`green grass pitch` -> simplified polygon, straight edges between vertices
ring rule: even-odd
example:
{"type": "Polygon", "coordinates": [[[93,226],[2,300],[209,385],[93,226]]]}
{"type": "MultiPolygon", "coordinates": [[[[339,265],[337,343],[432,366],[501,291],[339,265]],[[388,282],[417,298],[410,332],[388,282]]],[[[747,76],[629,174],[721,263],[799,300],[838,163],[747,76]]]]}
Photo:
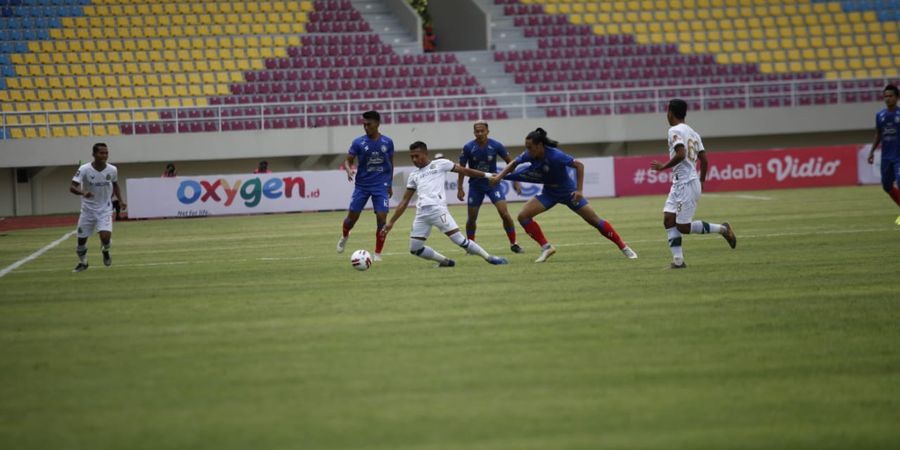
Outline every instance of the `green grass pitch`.
{"type": "MultiPolygon", "coordinates": [[[[696,218],[734,224],[739,245],[732,251],[719,235],[685,236],[686,271],[667,270],[670,257],[662,225],[663,196],[591,200],[593,206],[641,256],[633,262],[563,206],[537,217],[558,253],[545,264],[533,264],[539,248],[519,229],[526,255],[511,255],[496,212],[488,203],[482,208],[478,240],[489,252],[508,257],[511,265],[495,267],[468,255],[435,230],[428,244],[457,260],[457,268],[441,269],[408,254],[408,232],[415,211],[408,211],[388,238],[385,260],[364,273],[350,268],[350,251],[374,246],[374,216],[365,211],[343,255],[334,253],[343,212],[127,222],[115,224],[112,268],[103,268],[96,236],[89,243],[90,270],[75,275],[74,237],[0,279],[0,449],[32,449],[701,449],[705,448],[838,449],[896,448],[900,443],[900,309],[896,265],[900,259],[900,226],[894,225],[897,209],[878,186],[705,194],[696,218]]],[[[8,232],[0,238],[0,270],[71,231],[51,228],[8,232]]],[[[464,226],[465,209],[453,207],[454,218],[464,226]]]]}

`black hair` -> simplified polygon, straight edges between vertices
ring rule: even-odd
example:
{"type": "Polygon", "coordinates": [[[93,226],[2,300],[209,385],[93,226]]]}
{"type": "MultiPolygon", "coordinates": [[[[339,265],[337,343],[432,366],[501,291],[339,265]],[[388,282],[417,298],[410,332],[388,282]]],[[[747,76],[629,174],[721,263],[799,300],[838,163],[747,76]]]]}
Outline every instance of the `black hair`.
{"type": "Polygon", "coordinates": [[[668,105],[668,111],[671,111],[674,117],[680,120],[684,120],[685,119],[688,107],[687,102],[681,99],[671,99],[668,105]]]}
{"type": "Polygon", "coordinates": [[[101,147],[107,147],[107,144],[100,142],[96,143],[95,143],[92,148],[92,154],[96,154],[100,148],[101,147]]]}
{"type": "Polygon", "coordinates": [[[534,143],[540,143],[546,146],[553,147],[558,147],[558,142],[549,138],[546,131],[541,128],[538,128],[528,134],[526,138],[534,143]]]}
{"type": "Polygon", "coordinates": [[[268,161],[266,160],[261,160],[259,163],[259,165],[264,165],[268,166],[268,161]]]}
{"type": "Polygon", "coordinates": [[[367,120],[373,120],[380,123],[380,115],[377,111],[373,110],[363,112],[362,117],[367,120]]]}
{"type": "Polygon", "coordinates": [[[883,92],[886,91],[891,91],[893,92],[895,96],[900,96],[900,89],[896,86],[892,84],[888,84],[883,90],[883,92]]]}
{"type": "Polygon", "coordinates": [[[410,143],[409,150],[411,151],[415,151],[419,150],[424,151],[428,151],[427,146],[424,142],[420,141],[416,141],[411,144],[410,143]]]}

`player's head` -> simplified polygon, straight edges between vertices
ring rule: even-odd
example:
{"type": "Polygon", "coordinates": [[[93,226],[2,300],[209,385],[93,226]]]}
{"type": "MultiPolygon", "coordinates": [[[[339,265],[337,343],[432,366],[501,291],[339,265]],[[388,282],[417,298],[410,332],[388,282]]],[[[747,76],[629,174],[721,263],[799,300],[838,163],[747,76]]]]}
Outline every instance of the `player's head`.
{"type": "Polygon", "coordinates": [[[268,168],[268,161],[264,160],[263,160],[258,163],[258,169],[261,171],[266,171],[268,168]]]}
{"type": "Polygon", "coordinates": [[[532,158],[540,158],[543,156],[545,147],[558,147],[558,142],[549,138],[546,131],[541,128],[537,128],[526,136],[525,144],[526,150],[532,158]]]}
{"type": "Polygon", "coordinates": [[[108,146],[104,143],[95,143],[92,148],[92,155],[96,161],[101,162],[105,162],[108,158],[108,146]]]}
{"type": "Polygon", "coordinates": [[[377,111],[371,110],[365,112],[362,114],[363,120],[363,125],[366,135],[373,138],[378,135],[378,130],[380,123],[380,115],[377,111]]]}
{"type": "Polygon", "coordinates": [[[427,145],[421,141],[417,141],[409,145],[410,157],[413,163],[416,167],[421,168],[427,166],[429,162],[427,145]]]}
{"type": "Polygon", "coordinates": [[[173,174],[177,173],[176,172],[176,169],[174,164],[172,163],[168,163],[166,166],[166,173],[173,174]]]}
{"type": "Polygon", "coordinates": [[[898,97],[900,97],[900,91],[897,86],[890,84],[883,89],[883,98],[885,103],[887,107],[892,109],[896,106],[898,101],[898,97]]]}
{"type": "Polygon", "coordinates": [[[686,116],[688,106],[686,101],[679,99],[671,99],[668,105],[667,112],[667,118],[670,125],[674,125],[678,123],[683,122],[686,116]]]}
{"type": "Polygon", "coordinates": [[[473,130],[476,142],[482,145],[487,142],[489,131],[488,123],[483,120],[477,120],[473,125],[473,130]]]}

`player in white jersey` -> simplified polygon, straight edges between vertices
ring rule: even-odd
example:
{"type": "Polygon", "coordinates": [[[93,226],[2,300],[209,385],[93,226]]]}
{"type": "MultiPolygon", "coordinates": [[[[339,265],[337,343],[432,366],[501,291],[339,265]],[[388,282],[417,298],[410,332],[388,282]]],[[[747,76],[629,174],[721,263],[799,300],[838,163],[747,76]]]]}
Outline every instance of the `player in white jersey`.
{"type": "Polygon", "coordinates": [[[666,119],[671,127],[668,132],[668,147],[670,160],[664,164],[653,160],[650,168],[660,171],[672,168],[672,186],[664,207],[664,226],[667,233],[669,246],[673,256],[672,269],[685,268],[682,246],[682,234],[700,233],[698,234],[717,233],[721,234],[733,249],[736,245],[736,238],[732,228],[727,222],[716,224],[693,219],[707,174],[708,162],[701,138],[685,121],[688,103],[680,99],[674,99],[669,102],[666,119]],[[700,172],[698,176],[696,165],[698,158],[700,162],[700,172]]]}
{"type": "Polygon", "coordinates": [[[70,192],[81,197],[81,209],[77,229],[77,245],[76,252],[80,261],[73,271],[80,272],[88,269],[87,250],[87,241],[96,229],[99,233],[104,265],[110,266],[112,262],[109,252],[112,229],[112,221],[113,207],[111,199],[114,193],[119,200],[120,208],[126,209],[127,205],[119,189],[117,173],[117,167],[107,163],[109,152],[105,143],[96,143],[92,149],[93,161],[80,166],[72,180],[70,187],[70,192]]]}
{"type": "Polygon", "coordinates": [[[467,239],[459,230],[458,226],[448,210],[445,194],[445,182],[447,172],[456,172],[474,178],[488,178],[492,175],[480,171],[463,167],[447,159],[429,160],[425,142],[417,141],[410,145],[410,158],[417,169],[411,173],[408,179],[406,192],[391,218],[384,227],[382,233],[387,235],[408,206],[413,194],[418,193],[418,199],[416,203],[416,214],[410,235],[410,253],[421,258],[438,262],[438,267],[451,267],[455,265],[455,261],[446,257],[424,244],[430,234],[432,227],[436,227],[458,245],[470,254],[479,255],[489,263],[495,265],[508,264],[505,258],[490,255],[474,241],[467,239]]]}

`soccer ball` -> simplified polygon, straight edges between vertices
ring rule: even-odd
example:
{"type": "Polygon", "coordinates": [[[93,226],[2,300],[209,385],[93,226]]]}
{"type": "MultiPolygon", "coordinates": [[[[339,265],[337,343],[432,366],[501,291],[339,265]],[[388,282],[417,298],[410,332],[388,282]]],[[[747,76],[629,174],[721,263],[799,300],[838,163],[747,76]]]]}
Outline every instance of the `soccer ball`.
{"type": "Polygon", "coordinates": [[[353,268],[360,271],[364,271],[368,269],[372,264],[372,259],[370,253],[365,250],[361,249],[353,252],[350,259],[353,268]]]}

